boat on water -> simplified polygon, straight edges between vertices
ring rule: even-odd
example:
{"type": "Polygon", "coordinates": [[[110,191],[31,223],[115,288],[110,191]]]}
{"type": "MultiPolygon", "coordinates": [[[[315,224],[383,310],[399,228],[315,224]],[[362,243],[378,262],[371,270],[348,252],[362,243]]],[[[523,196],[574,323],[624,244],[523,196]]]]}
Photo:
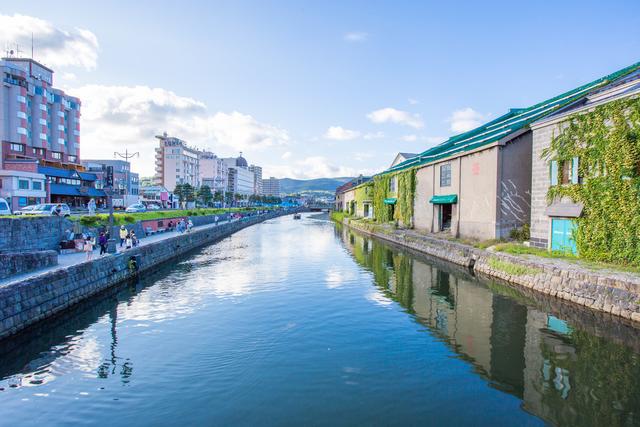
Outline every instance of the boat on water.
{"type": "Polygon", "coordinates": [[[301,214],[297,213],[293,215],[293,219],[301,219],[301,214]]]}

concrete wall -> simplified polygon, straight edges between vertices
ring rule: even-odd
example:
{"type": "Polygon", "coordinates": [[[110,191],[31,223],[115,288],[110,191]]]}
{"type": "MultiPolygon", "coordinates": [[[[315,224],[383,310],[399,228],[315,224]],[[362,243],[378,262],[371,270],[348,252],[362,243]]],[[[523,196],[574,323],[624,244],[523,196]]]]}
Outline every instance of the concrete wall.
{"type": "Polygon", "coordinates": [[[351,201],[355,201],[355,191],[356,190],[353,189],[346,191],[343,194],[343,201],[342,210],[345,212],[349,212],[349,208],[351,201]]]}
{"type": "Polygon", "coordinates": [[[536,247],[547,248],[550,241],[550,219],[544,213],[548,205],[546,197],[550,184],[549,164],[546,160],[542,159],[542,151],[550,146],[554,133],[558,133],[560,128],[557,126],[546,126],[539,128],[534,128],[532,140],[532,177],[531,200],[531,244],[536,247]]]}
{"type": "Polygon", "coordinates": [[[38,321],[58,313],[74,304],[130,278],[134,275],[127,266],[131,256],[140,256],[139,271],[152,269],[159,264],[186,253],[191,250],[218,240],[246,227],[283,214],[276,212],[260,216],[256,216],[218,226],[194,231],[156,242],[134,248],[125,252],[95,259],[32,277],[0,288],[0,339],[13,334],[38,321]]]}
{"type": "Polygon", "coordinates": [[[439,207],[428,202],[433,195],[444,195],[457,194],[459,203],[452,205],[452,215],[451,234],[456,236],[483,239],[490,239],[495,237],[496,224],[496,206],[497,168],[498,148],[491,148],[446,161],[430,165],[419,169],[416,174],[416,188],[414,204],[414,225],[416,229],[429,232],[436,232],[440,230],[439,217],[439,207]],[[444,187],[440,186],[440,167],[446,164],[451,164],[451,185],[444,187]]]}
{"type": "Polygon", "coordinates": [[[496,237],[501,238],[508,237],[511,230],[521,227],[530,222],[531,210],[532,138],[532,132],[528,132],[523,135],[511,141],[504,146],[500,147],[498,152],[499,178],[497,191],[499,195],[498,202],[496,232],[496,237]]]}
{"type": "Polygon", "coordinates": [[[57,252],[52,250],[47,250],[45,251],[40,251],[0,254],[0,280],[14,275],[24,273],[34,270],[57,265],[57,252]]]}
{"type": "Polygon", "coordinates": [[[11,252],[53,250],[57,250],[65,230],[69,229],[73,229],[72,223],[65,219],[58,217],[30,217],[28,218],[0,218],[0,252],[4,253],[11,252]]]}

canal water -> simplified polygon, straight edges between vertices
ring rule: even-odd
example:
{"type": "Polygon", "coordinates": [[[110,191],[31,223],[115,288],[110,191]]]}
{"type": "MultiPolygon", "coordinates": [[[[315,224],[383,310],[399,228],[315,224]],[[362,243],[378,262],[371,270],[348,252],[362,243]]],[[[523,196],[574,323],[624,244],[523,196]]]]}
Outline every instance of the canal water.
{"type": "Polygon", "coordinates": [[[637,330],[622,322],[498,283],[473,277],[468,271],[373,240],[307,214],[299,222],[287,216],[254,226],[190,255],[136,282],[82,305],[23,334],[0,343],[0,425],[66,426],[95,424],[113,426],[150,425],[347,425],[628,426],[640,424],[640,341],[637,330]]]}

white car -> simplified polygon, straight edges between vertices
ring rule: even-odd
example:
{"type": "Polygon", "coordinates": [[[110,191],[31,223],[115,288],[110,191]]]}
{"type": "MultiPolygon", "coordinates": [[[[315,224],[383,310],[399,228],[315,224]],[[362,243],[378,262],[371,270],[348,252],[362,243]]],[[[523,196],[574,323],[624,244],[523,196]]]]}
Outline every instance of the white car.
{"type": "Polygon", "coordinates": [[[53,203],[49,203],[45,204],[41,204],[37,205],[31,210],[23,213],[26,215],[35,215],[54,216],[58,215],[62,217],[68,217],[71,215],[71,211],[69,207],[66,203],[59,204],[53,203]],[[57,207],[60,206],[60,214],[57,213],[57,207]]]}
{"type": "Polygon", "coordinates": [[[127,207],[125,211],[128,213],[146,212],[147,210],[147,208],[141,203],[136,203],[127,207]]]}
{"type": "Polygon", "coordinates": [[[159,210],[162,208],[159,205],[155,204],[149,204],[146,206],[147,210],[159,210]]]}
{"type": "Polygon", "coordinates": [[[4,198],[0,198],[0,215],[11,215],[12,213],[8,203],[4,198]]]}
{"type": "Polygon", "coordinates": [[[21,215],[30,213],[39,205],[30,205],[25,207],[24,207],[14,212],[14,215],[21,215]]]}

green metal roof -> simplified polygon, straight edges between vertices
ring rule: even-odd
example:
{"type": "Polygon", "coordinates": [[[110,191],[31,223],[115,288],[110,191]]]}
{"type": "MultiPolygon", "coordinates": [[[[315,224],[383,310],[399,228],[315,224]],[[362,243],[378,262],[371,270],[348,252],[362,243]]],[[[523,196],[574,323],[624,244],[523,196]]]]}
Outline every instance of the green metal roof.
{"type": "Polygon", "coordinates": [[[458,198],[456,194],[452,194],[450,195],[435,195],[430,199],[430,203],[435,204],[452,204],[457,203],[458,198]]]}
{"type": "Polygon", "coordinates": [[[539,103],[527,108],[510,109],[506,114],[476,128],[470,131],[454,136],[443,142],[423,152],[418,155],[380,173],[384,174],[396,172],[409,168],[426,164],[453,156],[462,152],[470,151],[496,142],[527,128],[533,122],[555,112],[559,109],[568,105],[580,99],[595,89],[610,83],[640,69],[640,61],[628,67],[545,101],[539,103]]]}

